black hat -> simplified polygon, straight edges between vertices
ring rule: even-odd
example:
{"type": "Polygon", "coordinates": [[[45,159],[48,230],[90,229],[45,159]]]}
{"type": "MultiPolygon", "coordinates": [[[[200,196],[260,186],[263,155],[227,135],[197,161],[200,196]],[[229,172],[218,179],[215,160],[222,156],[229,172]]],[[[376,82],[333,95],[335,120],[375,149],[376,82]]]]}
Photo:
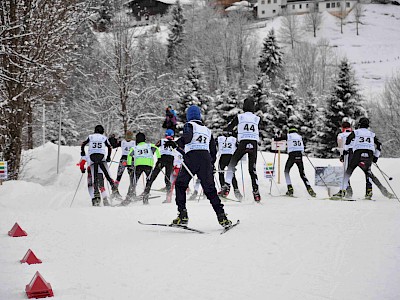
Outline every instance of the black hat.
{"type": "Polygon", "coordinates": [[[364,117],[360,118],[360,119],[358,123],[359,128],[368,128],[370,123],[368,118],[364,117]]]}
{"type": "Polygon", "coordinates": [[[94,132],[96,132],[94,133],[104,134],[104,129],[102,125],[97,125],[95,128],[94,132]]]}
{"type": "Polygon", "coordinates": [[[244,100],[243,109],[246,112],[254,112],[255,109],[254,100],[253,98],[247,98],[244,100]]]}
{"type": "Polygon", "coordinates": [[[146,138],[145,139],[145,134],[140,132],[136,134],[136,144],[138,144],[142,142],[145,142],[146,138]]]}

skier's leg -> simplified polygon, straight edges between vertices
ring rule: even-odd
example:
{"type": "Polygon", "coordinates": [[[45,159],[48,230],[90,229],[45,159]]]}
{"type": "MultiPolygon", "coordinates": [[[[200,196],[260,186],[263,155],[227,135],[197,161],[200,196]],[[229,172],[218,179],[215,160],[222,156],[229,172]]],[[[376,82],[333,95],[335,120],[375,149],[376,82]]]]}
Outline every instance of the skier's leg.
{"type": "Polygon", "coordinates": [[[288,190],[286,193],[286,195],[291,196],[293,195],[294,191],[291,181],[290,175],[290,171],[295,162],[294,158],[290,153],[289,156],[286,162],[284,170],[285,179],[287,186],[288,190]]]}
{"type": "MultiPolygon", "coordinates": [[[[229,165],[230,159],[228,161],[226,154],[222,154],[220,157],[218,165],[218,170],[220,171],[224,171],[227,166],[229,165]]],[[[222,187],[225,183],[225,176],[224,172],[219,172],[218,176],[219,178],[220,186],[222,187]]]]}
{"type": "Polygon", "coordinates": [[[304,169],[304,165],[302,159],[298,160],[295,161],[295,162],[298,168],[300,176],[307,189],[310,188],[310,184],[305,174],[304,169]]]}
{"type": "Polygon", "coordinates": [[[255,192],[259,190],[258,183],[258,178],[256,170],[257,156],[258,151],[257,148],[257,143],[253,143],[253,148],[252,149],[247,151],[248,155],[248,169],[251,179],[253,192],[255,192]]]}
{"type": "Polygon", "coordinates": [[[93,180],[90,166],[88,166],[87,171],[87,177],[88,191],[91,199],[95,198],[94,197],[94,191],[93,180]]]}
{"type": "Polygon", "coordinates": [[[243,141],[241,141],[238,146],[231,158],[228,167],[225,177],[225,187],[226,185],[230,186],[232,182],[233,174],[235,173],[237,164],[244,155],[246,152],[246,147],[245,149],[246,143],[243,141]]]}
{"type": "Polygon", "coordinates": [[[145,193],[149,193],[152,185],[155,179],[156,179],[160,172],[163,165],[161,161],[159,160],[158,159],[149,179],[147,180],[145,189],[145,193]]]}
{"type": "Polygon", "coordinates": [[[186,210],[186,191],[189,185],[189,183],[192,178],[191,176],[186,169],[186,168],[182,167],[175,182],[175,187],[176,197],[175,201],[179,212],[186,210]]]}

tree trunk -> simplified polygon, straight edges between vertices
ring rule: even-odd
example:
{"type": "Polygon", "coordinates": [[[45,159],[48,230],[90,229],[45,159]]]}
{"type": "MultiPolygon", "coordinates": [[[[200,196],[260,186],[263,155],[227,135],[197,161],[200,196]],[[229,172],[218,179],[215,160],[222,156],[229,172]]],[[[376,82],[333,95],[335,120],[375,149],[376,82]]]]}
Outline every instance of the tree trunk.
{"type": "Polygon", "coordinates": [[[31,105],[28,105],[27,120],[27,127],[28,125],[27,132],[27,149],[33,149],[33,116],[32,116],[33,114],[31,105]]]}

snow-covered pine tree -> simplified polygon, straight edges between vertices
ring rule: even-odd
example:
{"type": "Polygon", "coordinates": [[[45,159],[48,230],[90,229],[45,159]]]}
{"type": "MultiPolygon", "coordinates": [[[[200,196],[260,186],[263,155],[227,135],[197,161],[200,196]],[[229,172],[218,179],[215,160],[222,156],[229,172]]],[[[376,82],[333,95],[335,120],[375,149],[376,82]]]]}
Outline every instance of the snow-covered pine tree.
{"type": "Polygon", "coordinates": [[[209,105],[213,103],[211,96],[206,94],[206,87],[207,85],[204,76],[196,59],[193,59],[188,69],[184,69],[184,77],[181,81],[179,89],[177,93],[179,98],[178,103],[179,109],[178,114],[178,118],[179,122],[177,127],[180,131],[186,121],[186,109],[192,105],[198,105],[201,109],[202,115],[204,120],[208,121],[207,114],[210,109],[209,105]]]}
{"type": "Polygon", "coordinates": [[[317,97],[313,91],[309,91],[307,99],[299,99],[298,106],[301,117],[300,124],[300,134],[302,135],[304,143],[306,147],[306,153],[312,153],[315,146],[315,142],[314,140],[317,135],[316,119],[317,113],[317,97]]]}
{"type": "Polygon", "coordinates": [[[278,45],[273,27],[269,32],[267,37],[264,39],[263,46],[258,64],[258,66],[262,74],[264,74],[268,76],[271,82],[273,88],[277,87],[278,85],[277,79],[282,76],[283,71],[282,54],[278,45]]]}
{"type": "Polygon", "coordinates": [[[183,13],[183,9],[181,4],[179,0],[178,0],[172,8],[171,15],[172,15],[172,19],[169,25],[169,32],[167,40],[167,57],[166,64],[171,70],[175,70],[179,63],[184,39],[185,32],[184,27],[186,20],[183,13]]]}
{"type": "Polygon", "coordinates": [[[111,4],[109,0],[105,0],[103,1],[102,1],[99,8],[98,15],[99,15],[95,24],[95,29],[97,29],[97,31],[102,32],[107,31],[110,27],[113,15],[114,15],[113,9],[111,4]]]}
{"type": "Polygon", "coordinates": [[[328,97],[327,102],[327,108],[325,111],[325,115],[324,134],[323,139],[319,141],[321,148],[318,155],[322,157],[332,157],[336,155],[337,139],[337,135],[340,131],[340,126],[343,118],[347,117],[351,119],[357,119],[362,116],[366,116],[367,112],[364,106],[364,101],[358,90],[352,69],[347,59],[343,59],[340,64],[336,83],[333,87],[332,91],[328,97]]]}

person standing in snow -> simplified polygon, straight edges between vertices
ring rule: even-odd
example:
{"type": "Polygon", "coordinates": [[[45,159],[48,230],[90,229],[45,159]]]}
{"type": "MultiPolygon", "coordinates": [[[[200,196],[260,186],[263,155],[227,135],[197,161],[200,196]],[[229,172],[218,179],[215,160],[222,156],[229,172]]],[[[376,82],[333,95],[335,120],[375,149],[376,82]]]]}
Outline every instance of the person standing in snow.
{"type": "Polygon", "coordinates": [[[119,185],[122,177],[127,165],[127,157],[131,148],[135,147],[136,143],[133,139],[133,132],[128,130],[125,135],[125,139],[116,143],[116,147],[121,147],[122,153],[119,163],[118,169],[117,172],[117,177],[115,182],[115,186],[116,188],[113,192],[111,196],[121,198],[118,188],[119,185]]]}
{"type": "Polygon", "coordinates": [[[294,164],[296,164],[298,168],[300,176],[305,185],[308,192],[310,196],[315,197],[316,195],[309,182],[305,174],[304,170],[304,166],[302,158],[302,154],[304,151],[304,143],[302,137],[298,132],[297,128],[293,127],[288,129],[288,134],[282,134],[277,140],[287,140],[287,145],[288,159],[285,165],[284,173],[287,186],[288,190],[286,193],[287,196],[293,196],[294,190],[291,181],[290,175],[290,171],[294,164]]]}
{"type": "Polygon", "coordinates": [[[366,189],[365,198],[370,200],[372,196],[371,171],[371,166],[373,162],[377,162],[380,155],[381,148],[381,144],[373,132],[369,130],[369,119],[365,117],[361,117],[358,123],[358,128],[347,136],[344,148],[343,155],[348,155],[350,146],[352,143],[353,154],[345,172],[344,178],[342,182],[341,190],[337,194],[333,195],[332,199],[339,199],[346,196],[346,190],[349,184],[349,180],[355,168],[361,164],[366,171],[366,189]]]}
{"type": "Polygon", "coordinates": [[[225,130],[225,132],[229,132],[233,134],[233,130],[237,125],[237,137],[239,143],[234,153],[231,158],[225,178],[225,183],[221,190],[221,194],[229,194],[230,188],[236,168],[236,166],[242,157],[246,154],[248,154],[248,168],[252,183],[253,197],[256,202],[260,202],[261,198],[259,190],[256,168],[259,137],[259,126],[260,118],[254,114],[255,106],[253,98],[247,98],[244,102],[243,107],[244,113],[237,115],[228,125],[225,130]]]}
{"type": "Polygon", "coordinates": [[[165,119],[162,126],[164,128],[173,130],[173,131],[175,135],[176,131],[177,119],[176,114],[174,110],[173,111],[171,106],[168,106],[166,109],[166,114],[165,119]]]}
{"type": "MultiPolygon", "coordinates": [[[[136,136],[136,146],[130,149],[127,160],[127,164],[128,168],[131,168],[130,185],[126,199],[120,204],[124,205],[128,205],[136,195],[136,190],[137,182],[143,172],[146,176],[146,180],[150,177],[154,163],[154,154],[156,154],[157,158],[161,157],[159,150],[155,145],[150,143],[146,143],[146,138],[144,133],[139,132],[136,136]]],[[[143,204],[148,204],[148,194],[147,197],[143,197],[143,204]]]]}
{"type": "Polygon", "coordinates": [[[98,168],[100,167],[111,186],[114,192],[115,188],[114,182],[106,168],[106,162],[111,162],[111,154],[112,148],[108,141],[106,136],[104,136],[104,129],[102,125],[97,125],[95,128],[94,134],[89,135],[89,136],[81,145],[81,157],[85,158],[86,155],[85,150],[85,146],[89,144],[89,148],[88,152],[91,163],[91,170],[93,170],[94,184],[94,198],[92,199],[93,205],[98,205],[100,202],[100,195],[98,183],[98,168]],[[106,152],[106,148],[108,149],[107,158],[105,159],[106,152]]]}
{"type": "MultiPolygon", "coordinates": [[[[231,159],[237,148],[237,139],[232,136],[227,137],[225,136],[219,136],[217,140],[218,142],[218,149],[219,159],[218,166],[220,186],[223,187],[225,184],[225,176],[224,172],[225,168],[230,164],[231,159]]],[[[237,199],[241,201],[243,197],[240,192],[238,186],[237,180],[234,173],[232,179],[232,183],[234,190],[234,194],[237,199]]],[[[223,194],[220,191],[220,196],[225,197],[229,196],[229,190],[228,193],[223,194]]]]}
{"type": "Polygon", "coordinates": [[[167,145],[178,149],[184,153],[183,167],[179,173],[176,182],[176,202],[178,210],[178,216],[171,223],[176,224],[187,225],[189,220],[186,205],[186,191],[192,176],[197,175],[201,182],[201,185],[205,194],[209,200],[217,216],[219,224],[224,227],[229,227],[232,223],[227,217],[220,199],[217,194],[213,173],[214,166],[217,151],[215,141],[210,130],[201,122],[201,112],[198,106],[193,105],[188,108],[186,113],[187,123],[184,125],[182,137],[176,141],[168,141],[167,145]]]}

